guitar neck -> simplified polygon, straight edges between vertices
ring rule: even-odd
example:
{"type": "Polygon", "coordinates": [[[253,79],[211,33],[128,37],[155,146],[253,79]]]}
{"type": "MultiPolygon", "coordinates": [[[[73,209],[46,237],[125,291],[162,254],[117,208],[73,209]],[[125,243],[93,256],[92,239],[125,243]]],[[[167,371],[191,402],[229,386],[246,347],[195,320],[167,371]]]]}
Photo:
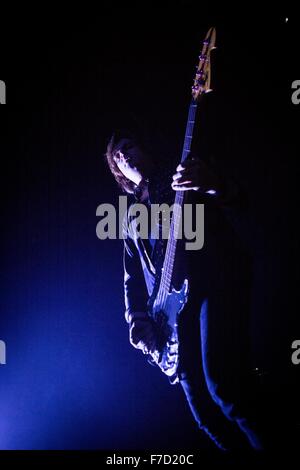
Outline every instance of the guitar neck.
{"type": "MultiPolygon", "coordinates": [[[[160,284],[160,290],[168,293],[170,289],[173,274],[173,270],[175,258],[177,241],[177,235],[180,228],[183,203],[185,198],[185,191],[176,191],[175,201],[173,213],[170,228],[169,238],[167,244],[160,284]]],[[[191,150],[197,107],[197,103],[192,98],[189,108],[188,117],[185,134],[184,142],[181,159],[181,163],[185,161],[191,150]]]]}
{"type": "Polygon", "coordinates": [[[186,128],[185,136],[182,154],[181,161],[182,162],[186,159],[191,149],[192,140],[193,136],[196,113],[198,105],[197,102],[192,99],[189,108],[188,118],[186,128]]]}
{"type": "MultiPolygon", "coordinates": [[[[181,163],[186,160],[191,150],[195,122],[197,109],[198,105],[197,102],[192,99],[189,108],[188,117],[186,127],[184,142],[183,146],[181,159],[181,163]]],[[[184,191],[176,191],[175,203],[182,207],[184,199],[184,191]]]]}

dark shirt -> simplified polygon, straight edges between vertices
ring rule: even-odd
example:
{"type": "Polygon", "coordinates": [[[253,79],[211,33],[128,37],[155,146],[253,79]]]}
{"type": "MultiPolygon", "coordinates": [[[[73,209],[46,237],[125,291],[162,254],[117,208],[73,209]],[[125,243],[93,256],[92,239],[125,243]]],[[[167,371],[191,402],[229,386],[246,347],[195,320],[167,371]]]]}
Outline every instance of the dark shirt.
{"type": "Polygon", "coordinates": [[[151,204],[160,204],[163,202],[173,204],[175,194],[171,187],[171,176],[174,172],[170,165],[160,165],[157,171],[151,177],[148,185],[149,199],[143,203],[147,207],[148,217],[148,238],[141,238],[136,225],[136,218],[130,212],[138,201],[132,203],[124,220],[123,226],[124,248],[124,275],[125,317],[128,323],[128,316],[131,312],[140,311],[146,312],[148,299],[151,295],[154,287],[155,279],[155,263],[156,230],[159,230],[159,226],[154,227],[154,233],[150,231],[151,223],[151,204]]]}
{"type": "MultiPolygon", "coordinates": [[[[149,199],[144,203],[147,208],[149,229],[147,238],[141,238],[137,229],[136,217],[129,212],[133,209],[136,203],[131,204],[127,216],[124,220],[123,226],[124,248],[124,273],[125,317],[128,322],[130,313],[137,311],[147,312],[147,302],[152,293],[154,286],[157,260],[155,254],[158,226],[154,227],[154,233],[150,231],[150,212],[151,204],[157,204],[166,203],[170,205],[174,204],[175,193],[171,188],[172,177],[175,165],[171,161],[159,166],[150,179],[148,187],[149,199]]],[[[222,212],[227,212],[231,217],[232,209],[229,205],[224,205],[221,209],[211,196],[204,197],[195,191],[189,191],[187,203],[203,203],[205,207],[205,247],[197,251],[184,251],[184,240],[178,241],[173,279],[173,284],[177,289],[186,277],[189,277],[190,285],[194,284],[193,291],[199,292],[198,285],[200,276],[201,287],[205,288],[209,278],[208,271],[212,271],[214,268],[219,269],[217,265],[226,263],[222,254],[226,249],[226,238],[232,253],[232,231],[222,212]],[[223,241],[221,245],[219,242],[220,235],[223,241]],[[203,274],[205,270],[205,281],[203,274]]]]}

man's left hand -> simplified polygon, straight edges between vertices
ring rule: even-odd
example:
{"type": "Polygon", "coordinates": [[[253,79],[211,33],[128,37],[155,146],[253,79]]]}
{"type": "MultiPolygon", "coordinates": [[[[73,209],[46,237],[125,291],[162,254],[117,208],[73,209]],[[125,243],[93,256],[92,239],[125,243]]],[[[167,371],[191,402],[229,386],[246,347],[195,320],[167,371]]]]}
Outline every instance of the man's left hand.
{"type": "Polygon", "coordinates": [[[193,157],[186,160],[177,166],[176,172],[173,176],[172,188],[177,191],[184,191],[191,190],[198,191],[204,194],[218,195],[220,190],[219,187],[218,177],[213,173],[203,161],[198,158],[193,157]]]}

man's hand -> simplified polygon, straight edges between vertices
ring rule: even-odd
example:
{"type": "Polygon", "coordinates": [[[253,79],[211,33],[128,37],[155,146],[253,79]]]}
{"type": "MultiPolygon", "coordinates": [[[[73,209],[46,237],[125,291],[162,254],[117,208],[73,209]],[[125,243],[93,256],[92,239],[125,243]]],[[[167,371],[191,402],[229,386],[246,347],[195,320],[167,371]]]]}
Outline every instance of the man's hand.
{"type": "Polygon", "coordinates": [[[129,315],[129,335],[130,343],[136,348],[142,350],[144,354],[147,354],[154,351],[156,343],[152,320],[147,313],[143,312],[135,312],[129,315]]]}
{"type": "Polygon", "coordinates": [[[177,166],[176,172],[173,176],[172,188],[177,191],[182,191],[193,190],[202,192],[204,194],[218,195],[220,191],[218,178],[208,167],[203,161],[198,158],[192,157],[177,166]]]}

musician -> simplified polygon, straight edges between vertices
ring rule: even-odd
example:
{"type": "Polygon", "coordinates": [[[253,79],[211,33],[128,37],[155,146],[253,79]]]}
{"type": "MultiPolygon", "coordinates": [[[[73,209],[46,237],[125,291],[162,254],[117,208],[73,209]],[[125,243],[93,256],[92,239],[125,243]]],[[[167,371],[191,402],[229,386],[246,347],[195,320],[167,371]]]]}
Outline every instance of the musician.
{"type": "MultiPolygon", "coordinates": [[[[240,192],[236,185],[222,177],[214,167],[193,155],[177,167],[172,160],[162,164],[163,159],[150,156],[141,143],[129,133],[116,134],[111,139],[107,148],[106,157],[110,170],[123,192],[133,195],[135,200],[149,207],[154,203],[174,203],[175,191],[186,191],[190,197],[189,202],[203,202],[205,207],[205,239],[203,248],[197,252],[182,252],[175,276],[179,276],[179,283],[187,274],[190,287],[188,301],[179,319],[179,333],[180,361],[178,371],[180,382],[194,417],[198,424],[220,449],[263,448],[263,443],[259,435],[255,406],[252,402],[255,392],[249,362],[248,336],[249,284],[248,256],[228,221],[234,212],[240,210],[240,192]]],[[[146,354],[155,349],[156,341],[153,323],[147,312],[147,301],[154,287],[155,241],[150,236],[142,240],[137,233],[132,233],[132,224],[124,223],[124,261],[125,317],[129,327],[129,337],[131,345],[146,354]]]]}

